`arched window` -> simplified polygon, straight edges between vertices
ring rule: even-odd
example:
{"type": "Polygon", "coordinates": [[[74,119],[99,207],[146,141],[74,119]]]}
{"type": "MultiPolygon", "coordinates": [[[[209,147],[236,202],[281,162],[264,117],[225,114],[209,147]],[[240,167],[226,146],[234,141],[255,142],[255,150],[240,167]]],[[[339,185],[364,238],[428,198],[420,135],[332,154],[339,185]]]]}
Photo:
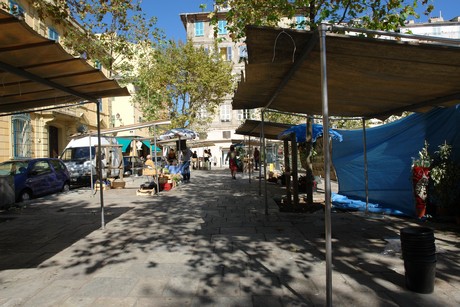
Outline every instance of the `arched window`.
{"type": "Polygon", "coordinates": [[[11,120],[12,126],[12,154],[13,158],[31,157],[31,133],[30,114],[21,114],[19,115],[13,115],[11,120]]]}

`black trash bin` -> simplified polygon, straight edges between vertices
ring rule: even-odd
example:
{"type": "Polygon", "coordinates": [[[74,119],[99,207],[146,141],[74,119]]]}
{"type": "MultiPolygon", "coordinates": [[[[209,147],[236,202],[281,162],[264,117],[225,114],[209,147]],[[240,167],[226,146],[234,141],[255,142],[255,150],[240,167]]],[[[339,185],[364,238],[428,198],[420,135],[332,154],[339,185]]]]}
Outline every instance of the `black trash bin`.
{"type": "Polygon", "coordinates": [[[401,248],[404,261],[405,275],[405,281],[407,289],[419,293],[431,293],[434,291],[434,287],[436,260],[436,253],[434,232],[431,228],[425,227],[407,227],[400,230],[401,248]]]}

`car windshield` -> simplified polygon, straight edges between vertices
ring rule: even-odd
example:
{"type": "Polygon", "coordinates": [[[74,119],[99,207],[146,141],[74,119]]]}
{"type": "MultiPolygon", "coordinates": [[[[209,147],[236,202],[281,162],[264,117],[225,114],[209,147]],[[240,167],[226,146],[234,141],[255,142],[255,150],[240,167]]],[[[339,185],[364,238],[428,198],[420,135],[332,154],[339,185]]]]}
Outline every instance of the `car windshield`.
{"type": "Polygon", "coordinates": [[[89,158],[90,154],[90,147],[85,147],[67,148],[63,153],[61,157],[62,161],[81,160],[86,160],[90,159],[90,160],[94,159],[96,151],[95,146],[91,147],[91,158],[89,158]]]}
{"type": "Polygon", "coordinates": [[[28,162],[24,161],[8,161],[6,162],[0,163],[0,175],[13,175],[21,173],[26,171],[27,170],[28,162]]]}

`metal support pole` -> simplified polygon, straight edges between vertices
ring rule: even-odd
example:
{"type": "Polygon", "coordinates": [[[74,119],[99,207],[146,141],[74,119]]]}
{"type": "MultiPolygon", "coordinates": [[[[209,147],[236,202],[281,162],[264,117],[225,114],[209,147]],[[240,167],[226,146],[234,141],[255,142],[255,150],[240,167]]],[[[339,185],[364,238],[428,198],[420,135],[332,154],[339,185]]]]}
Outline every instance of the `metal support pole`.
{"type": "Polygon", "coordinates": [[[323,122],[323,146],[325,170],[325,239],[326,261],[326,300],[327,306],[332,307],[332,255],[331,232],[331,192],[330,171],[329,130],[328,90],[327,70],[326,53],[326,36],[327,26],[323,22],[319,27],[320,47],[321,71],[322,108],[323,122]]]}
{"type": "Polygon", "coordinates": [[[154,162],[155,176],[155,181],[157,189],[157,195],[159,195],[160,191],[159,183],[158,178],[158,173],[159,171],[157,167],[157,142],[156,129],[156,125],[154,125],[154,154],[153,154],[151,149],[151,154],[154,158],[154,162]]]}
{"type": "Polygon", "coordinates": [[[132,181],[134,181],[134,175],[135,177],[134,170],[134,158],[133,158],[134,156],[135,148],[133,148],[137,145],[134,142],[135,140],[135,138],[133,138],[131,142],[131,146],[133,154],[132,159],[132,166],[131,171],[132,181]],[[134,143],[134,147],[133,145],[133,142],[134,143]]]}
{"type": "Polygon", "coordinates": [[[287,138],[283,140],[284,148],[284,155],[285,167],[284,174],[285,178],[286,194],[286,201],[288,206],[291,206],[292,202],[291,183],[291,178],[290,180],[291,174],[290,158],[289,153],[289,141],[287,138]]]}
{"type": "Polygon", "coordinates": [[[259,172],[258,170],[259,176],[259,196],[263,195],[262,194],[261,182],[262,178],[262,164],[265,158],[265,154],[263,150],[264,150],[262,145],[263,141],[263,123],[264,113],[262,110],[261,115],[261,120],[262,118],[261,125],[261,131],[259,140],[260,146],[260,154],[259,163],[259,172]]]}
{"type": "Polygon", "coordinates": [[[368,212],[369,197],[368,182],[368,170],[367,151],[367,139],[365,123],[365,119],[363,118],[362,117],[363,133],[363,147],[364,153],[363,151],[364,163],[364,172],[365,186],[366,204],[365,213],[367,216],[368,212]]]}
{"type": "Polygon", "coordinates": [[[261,125],[261,129],[262,145],[263,149],[260,151],[263,153],[264,173],[264,189],[265,207],[265,214],[268,215],[268,204],[267,185],[267,173],[266,148],[265,144],[264,127],[264,111],[262,111],[261,118],[262,120],[261,125]]]}
{"type": "MultiPolygon", "coordinates": [[[[91,192],[92,198],[94,194],[94,187],[93,176],[94,176],[93,172],[92,155],[92,136],[93,135],[89,134],[89,155],[91,164],[90,167],[90,177],[91,175],[90,182],[91,192]]],[[[98,153],[95,153],[95,157],[96,155],[98,153]]]]}
{"type": "Polygon", "coordinates": [[[102,147],[100,122],[100,110],[101,102],[100,100],[96,103],[97,115],[97,129],[98,147],[97,153],[99,164],[99,166],[97,170],[99,179],[100,204],[101,210],[101,228],[105,230],[104,209],[103,184],[102,183],[102,155],[101,151],[102,147]]]}
{"type": "Polygon", "coordinates": [[[248,148],[249,155],[248,156],[248,169],[249,183],[251,183],[251,176],[253,164],[254,162],[252,160],[253,156],[253,152],[251,150],[251,136],[248,136],[249,141],[248,148]]]}
{"type": "Polygon", "coordinates": [[[293,188],[292,187],[293,199],[293,207],[298,210],[299,202],[299,197],[298,170],[298,148],[296,138],[296,134],[292,133],[290,139],[291,137],[292,159],[292,167],[291,172],[293,180],[292,182],[293,188]]]}

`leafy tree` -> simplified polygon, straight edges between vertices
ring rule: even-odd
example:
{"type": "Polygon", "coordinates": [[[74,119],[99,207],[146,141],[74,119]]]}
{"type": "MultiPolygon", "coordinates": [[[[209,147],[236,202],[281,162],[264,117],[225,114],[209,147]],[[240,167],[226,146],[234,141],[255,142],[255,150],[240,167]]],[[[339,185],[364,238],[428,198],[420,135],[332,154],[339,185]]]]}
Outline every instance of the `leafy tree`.
{"type": "Polygon", "coordinates": [[[120,75],[124,73],[116,70],[132,71],[132,66],[127,64],[146,49],[139,49],[139,46],[150,46],[154,42],[163,38],[162,31],[155,27],[156,18],[147,19],[141,8],[141,0],[88,0],[84,1],[78,0],[34,0],[29,2],[36,13],[41,20],[49,20],[52,24],[60,26],[64,31],[62,38],[63,44],[78,55],[82,55],[99,63],[113,72],[120,75]]]}
{"type": "Polygon", "coordinates": [[[223,61],[217,53],[210,54],[202,47],[198,48],[194,46],[192,42],[182,43],[169,42],[160,46],[141,62],[137,79],[138,93],[136,98],[142,107],[145,116],[149,119],[170,119],[174,127],[188,127],[204,133],[207,126],[211,121],[217,107],[223,102],[225,97],[231,94],[234,87],[233,77],[231,73],[232,67],[228,62],[223,61]]]}
{"type": "Polygon", "coordinates": [[[270,122],[289,124],[295,125],[297,124],[304,123],[306,119],[306,116],[303,116],[275,111],[268,110],[268,112],[265,112],[264,116],[264,120],[270,122]]]}
{"type": "MultiPolygon", "coordinates": [[[[236,40],[243,38],[246,25],[277,26],[282,18],[292,18],[299,15],[307,17],[297,25],[295,21],[291,23],[289,27],[304,26],[313,30],[320,22],[327,21],[333,23],[345,23],[370,29],[389,30],[395,30],[400,26],[411,16],[418,17],[416,9],[420,7],[424,9],[424,14],[429,14],[434,8],[431,0],[309,0],[216,0],[217,7],[228,5],[229,9],[226,18],[228,25],[228,29],[236,40]]],[[[217,24],[218,15],[214,14],[213,19],[217,24]]]]}

